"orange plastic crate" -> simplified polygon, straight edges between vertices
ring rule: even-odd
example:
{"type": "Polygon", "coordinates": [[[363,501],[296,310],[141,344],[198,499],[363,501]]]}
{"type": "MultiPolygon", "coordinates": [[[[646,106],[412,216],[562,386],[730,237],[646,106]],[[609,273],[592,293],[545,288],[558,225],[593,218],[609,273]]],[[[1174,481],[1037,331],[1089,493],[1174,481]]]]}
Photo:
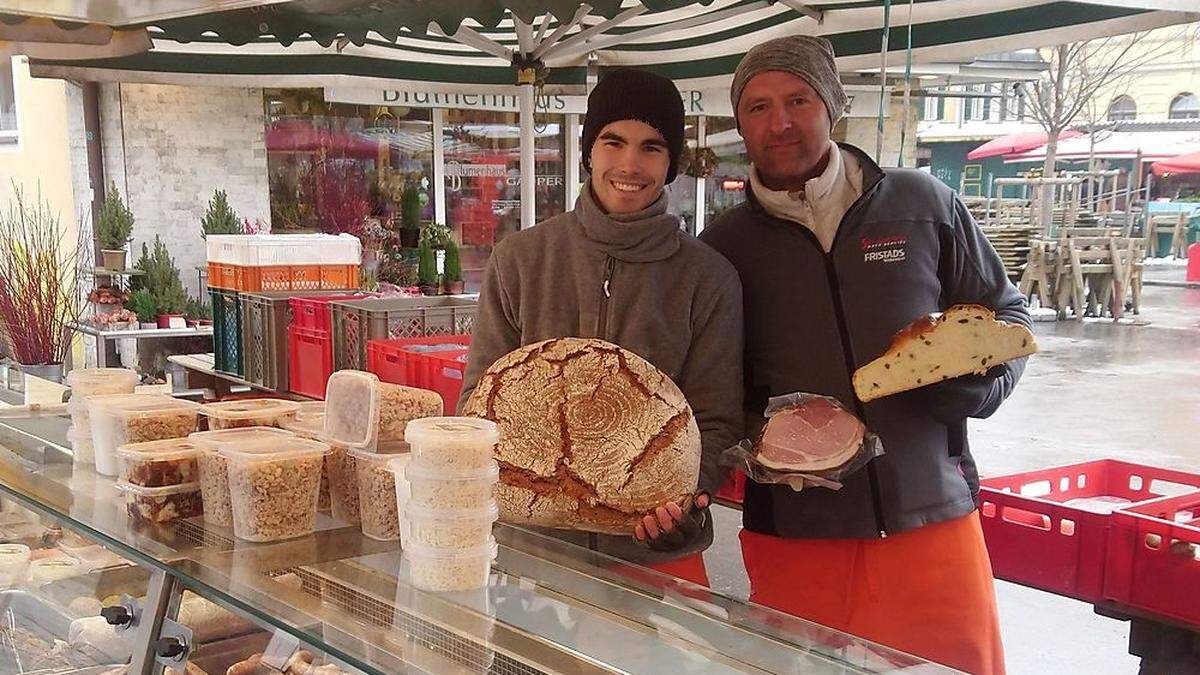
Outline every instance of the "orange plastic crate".
{"type": "Polygon", "coordinates": [[[320,265],[319,270],[319,289],[326,290],[354,289],[359,287],[359,265],[320,265]]]}
{"type": "Polygon", "coordinates": [[[293,265],[289,266],[290,286],[289,290],[321,290],[322,265],[293,265]]]}

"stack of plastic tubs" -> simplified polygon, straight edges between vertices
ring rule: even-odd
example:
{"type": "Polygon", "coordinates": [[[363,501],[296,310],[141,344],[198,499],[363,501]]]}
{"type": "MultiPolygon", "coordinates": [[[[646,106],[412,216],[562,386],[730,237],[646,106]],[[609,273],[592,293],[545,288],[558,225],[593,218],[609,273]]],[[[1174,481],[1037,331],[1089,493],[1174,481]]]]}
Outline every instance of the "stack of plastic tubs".
{"type": "Polygon", "coordinates": [[[357,486],[357,520],[365,536],[381,540],[395,540],[401,537],[398,505],[394,497],[396,488],[394,474],[389,469],[388,461],[409,451],[404,439],[405,429],[410,421],[437,415],[441,408],[441,399],[432,392],[382,382],[372,373],[348,370],[335,373],[329,380],[327,392],[324,438],[332,447],[329,475],[332,505],[335,517],[347,521],[354,505],[348,493],[351,485],[357,486]]]}
{"type": "Polygon", "coordinates": [[[119,395],[88,397],[88,408],[94,446],[94,459],[96,472],[108,476],[117,476],[119,472],[116,450],[122,445],[185,437],[195,431],[198,414],[198,404],[164,395],[123,394],[119,395]]]}
{"type": "Polygon", "coordinates": [[[496,554],[496,544],[491,531],[499,512],[492,492],[499,474],[493,451],[501,436],[494,422],[475,418],[439,417],[416,420],[407,424],[406,439],[412,448],[409,457],[392,459],[388,467],[396,474],[396,500],[401,513],[401,537],[404,553],[402,568],[411,586],[432,591],[464,591],[486,587],[491,564],[496,554]]]}
{"type": "Polygon", "coordinates": [[[295,437],[290,431],[267,427],[248,427],[195,433],[188,437],[200,450],[197,460],[204,510],[204,519],[207,524],[233,528],[234,521],[229,483],[228,463],[221,451],[227,448],[235,449],[260,445],[269,446],[282,444],[295,437]]]}
{"type": "Polygon", "coordinates": [[[94,451],[89,413],[86,401],[88,396],[125,394],[132,393],[139,380],[137,373],[133,370],[116,368],[91,368],[73,370],[67,374],[66,382],[71,388],[71,398],[67,405],[71,418],[71,424],[66,435],[72,446],[74,463],[84,465],[94,463],[94,451]]]}
{"type": "Polygon", "coordinates": [[[200,451],[197,445],[187,438],[175,438],[121,446],[117,451],[120,468],[120,479],[117,486],[125,495],[128,513],[135,522],[154,524],[167,522],[177,519],[197,516],[202,513],[202,498],[197,462],[200,451]]]}

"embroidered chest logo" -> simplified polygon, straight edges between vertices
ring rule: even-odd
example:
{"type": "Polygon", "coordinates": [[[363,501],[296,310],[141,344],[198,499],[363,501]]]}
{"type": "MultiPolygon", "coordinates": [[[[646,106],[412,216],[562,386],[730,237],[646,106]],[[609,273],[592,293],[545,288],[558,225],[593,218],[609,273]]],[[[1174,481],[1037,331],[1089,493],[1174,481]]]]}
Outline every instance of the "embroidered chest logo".
{"type": "Polygon", "coordinates": [[[903,262],[906,258],[906,251],[907,237],[903,235],[875,238],[867,237],[862,238],[860,242],[864,262],[888,263],[903,262]]]}

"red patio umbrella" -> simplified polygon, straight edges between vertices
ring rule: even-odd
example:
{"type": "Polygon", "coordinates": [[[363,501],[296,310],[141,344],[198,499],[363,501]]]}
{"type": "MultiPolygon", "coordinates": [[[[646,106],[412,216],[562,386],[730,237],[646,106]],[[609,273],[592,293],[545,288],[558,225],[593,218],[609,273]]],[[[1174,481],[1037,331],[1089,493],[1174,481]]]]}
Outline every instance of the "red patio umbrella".
{"type": "Polygon", "coordinates": [[[1200,152],[1193,152],[1168,159],[1157,161],[1152,164],[1152,172],[1159,177],[1167,174],[1186,173],[1200,173],[1200,152]]]}
{"type": "MultiPolygon", "coordinates": [[[[967,160],[978,160],[996,156],[1024,152],[1046,145],[1049,136],[1044,132],[1024,132],[1003,136],[984,143],[968,153],[967,160]]],[[[1059,134],[1060,140],[1081,136],[1081,131],[1067,130],[1059,134]]]]}

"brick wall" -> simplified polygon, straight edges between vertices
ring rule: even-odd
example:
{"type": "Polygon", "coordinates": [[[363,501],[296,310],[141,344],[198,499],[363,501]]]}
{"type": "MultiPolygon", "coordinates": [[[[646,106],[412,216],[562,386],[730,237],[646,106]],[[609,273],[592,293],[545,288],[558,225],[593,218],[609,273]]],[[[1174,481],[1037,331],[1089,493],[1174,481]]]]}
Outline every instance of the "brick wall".
{"type": "Polygon", "coordinates": [[[125,194],[136,219],[130,260],[137,260],[143,242],[151,242],[158,233],[169,248],[189,293],[198,294],[197,268],[205,263],[205,251],[199,225],[214,189],[226,190],[232,207],[241,217],[270,219],[262,89],[201,87],[123,83],[102,85],[101,110],[106,177],[125,194]]]}

